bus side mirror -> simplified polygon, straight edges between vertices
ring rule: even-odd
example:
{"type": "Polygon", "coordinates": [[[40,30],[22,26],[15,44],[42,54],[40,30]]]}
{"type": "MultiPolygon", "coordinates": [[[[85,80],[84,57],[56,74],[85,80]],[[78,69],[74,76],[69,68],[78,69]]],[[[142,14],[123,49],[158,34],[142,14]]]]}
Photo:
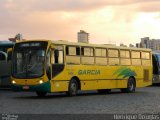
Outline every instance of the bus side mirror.
{"type": "Polygon", "coordinates": [[[7,61],[8,63],[11,59],[12,61],[12,53],[13,49],[12,48],[8,48],[7,51],[7,61]]]}

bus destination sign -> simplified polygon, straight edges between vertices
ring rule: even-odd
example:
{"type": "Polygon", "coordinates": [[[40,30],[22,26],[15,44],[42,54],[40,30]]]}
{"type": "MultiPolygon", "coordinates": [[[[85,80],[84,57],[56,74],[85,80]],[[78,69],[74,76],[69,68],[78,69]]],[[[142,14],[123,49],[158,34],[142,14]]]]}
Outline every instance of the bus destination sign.
{"type": "Polygon", "coordinates": [[[42,46],[41,43],[21,43],[19,47],[38,47],[42,46]]]}

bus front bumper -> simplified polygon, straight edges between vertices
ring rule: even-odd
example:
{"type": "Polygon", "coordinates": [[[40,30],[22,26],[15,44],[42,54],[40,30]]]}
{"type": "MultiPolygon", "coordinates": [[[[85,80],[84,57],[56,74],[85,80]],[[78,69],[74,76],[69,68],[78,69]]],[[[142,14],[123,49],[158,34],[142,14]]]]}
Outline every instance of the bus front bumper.
{"type": "Polygon", "coordinates": [[[42,84],[34,85],[20,85],[12,84],[11,86],[12,90],[17,91],[38,91],[47,92],[51,92],[51,85],[49,81],[42,84]]]}

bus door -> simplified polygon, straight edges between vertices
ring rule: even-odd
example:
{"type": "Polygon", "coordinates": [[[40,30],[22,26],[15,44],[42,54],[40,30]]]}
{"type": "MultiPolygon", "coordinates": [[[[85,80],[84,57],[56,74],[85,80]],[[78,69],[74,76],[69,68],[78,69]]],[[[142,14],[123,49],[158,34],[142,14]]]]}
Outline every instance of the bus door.
{"type": "Polygon", "coordinates": [[[52,75],[51,73],[52,78],[53,78],[62,72],[64,68],[64,57],[63,46],[57,46],[51,49],[51,63],[52,75]]]}

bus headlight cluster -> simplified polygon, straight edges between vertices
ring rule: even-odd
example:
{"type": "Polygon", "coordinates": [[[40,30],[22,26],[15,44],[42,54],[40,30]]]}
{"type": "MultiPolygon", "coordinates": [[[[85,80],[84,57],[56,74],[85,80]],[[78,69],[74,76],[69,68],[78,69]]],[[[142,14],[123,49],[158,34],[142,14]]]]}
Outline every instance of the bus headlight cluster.
{"type": "Polygon", "coordinates": [[[43,80],[39,80],[39,84],[42,84],[43,82],[43,80]]]}
{"type": "Polygon", "coordinates": [[[12,84],[16,84],[17,83],[13,80],[12,79],[12,84]]]}

